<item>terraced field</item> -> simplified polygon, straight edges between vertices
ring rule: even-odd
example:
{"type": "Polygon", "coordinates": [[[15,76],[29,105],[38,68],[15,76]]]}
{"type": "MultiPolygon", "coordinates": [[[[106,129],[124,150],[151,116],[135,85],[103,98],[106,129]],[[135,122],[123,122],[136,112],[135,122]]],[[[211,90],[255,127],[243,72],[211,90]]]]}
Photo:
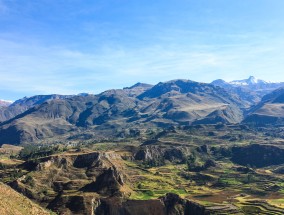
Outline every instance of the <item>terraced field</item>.
{"type": "MultiPolygon", "coordinates": [[[[181,198],[189,200],[204,208],[210,214],[284,214],[284,185],[283,164],[261,166],[257,167],[249,164],[243,165],[234,160],[234,148],[256,151],[261,153],[257,156],[264,156],[266,160],[278,156],[282,157],[282,143],[283,139],[279,136],[271,136],[268,130],[262,131],[245,128],[238,126],[210,126],[197,126],[172,129],[165,131],[157,130],[138,138],[129,138],[124,140],[80,143],[80,145],[66,146],[64,152],[59,151],[54,154],[30,159],[26,161],[4,157],[0,161],[2,168],[0,172],[2,181],[10,184],[21,193],[32,198],[43,206],[50,208],[55,211],[73,213],[75,209],[70,206],[77,200],[86,206],[80,209],[82,213],[90,210],[98,199],[119,196],[130,201],[153,201],[163,198],[169,193],[176,194],[181,198]]],[[[264,158],[249,159],[245,158],[250,162],[255,162],[264,158]]]]}

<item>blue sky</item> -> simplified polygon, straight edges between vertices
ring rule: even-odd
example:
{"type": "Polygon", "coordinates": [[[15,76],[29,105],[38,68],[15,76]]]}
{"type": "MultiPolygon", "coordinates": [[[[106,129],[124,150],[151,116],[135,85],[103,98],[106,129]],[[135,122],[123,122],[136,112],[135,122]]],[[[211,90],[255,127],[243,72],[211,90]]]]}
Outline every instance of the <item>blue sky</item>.
{"type": "Polygon", "coordinates": [[[267,80],[276,81],[284,81],[284,1],[280,0],[126,0],[36,0],[29,1],[15,0],[0,0],[0,74],[1,78],[0,93],[0,99],[13,100],[26,96],[55,93],[64,94],[76,94],[81,92],[98,93],[109,88],[120,88],[132,85],[138,82],[154,83],[180,78],[208,82],[221,77],[226,80],[243,79],[251,75],[267,80]]]}

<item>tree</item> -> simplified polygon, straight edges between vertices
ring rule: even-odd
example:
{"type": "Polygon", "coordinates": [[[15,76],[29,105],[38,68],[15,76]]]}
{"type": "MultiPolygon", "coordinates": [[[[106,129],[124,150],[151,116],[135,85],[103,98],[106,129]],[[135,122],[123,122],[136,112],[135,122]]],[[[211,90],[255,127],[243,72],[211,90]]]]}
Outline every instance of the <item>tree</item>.
{"type": "Polygon", "coordinates": [[[196,162],[196,156],[193,152],[187,159],[187,163],[186,161],[187,165],[187,166],[189,170],[193,168],[191,167],[194,167],[196,162]]]}

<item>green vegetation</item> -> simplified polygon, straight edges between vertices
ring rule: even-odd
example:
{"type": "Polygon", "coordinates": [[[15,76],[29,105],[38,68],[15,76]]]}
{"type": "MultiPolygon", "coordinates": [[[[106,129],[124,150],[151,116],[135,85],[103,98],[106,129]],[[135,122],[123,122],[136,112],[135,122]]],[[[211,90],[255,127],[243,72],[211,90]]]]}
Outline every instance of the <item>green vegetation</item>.
{"type": "MultiPolygon", "coordinates": [[[[124,140],[93,142],[81,142],[76,144],[27,146],[14,156],[22,161],[12,159],[7,156],[0,161],[0,167],[1,181],[8,183],[19,180],[24,188],[40,202],[55,198],[62,188],[65,196],[77,195],[82,192],[81,188],[90,183],[94,179],[93,175],[98,173],[91,169],[101,165],[106,169],[114,165],[119,173],[123,173],[123,180],[125,184],[122,189],[124,194],[128,198],[142,200],[157,199],[169,193],[174,193],[184,198],[192,199],[207,207],[219,207],[226,205],[235,205],[246,214],[261,213],[270,210],[276,210],[281,211],[284,206],[282,199],[284,199],[284,175],[272,173],[276,169],[281,169],[282,165],[256,168],[252,165],[240,165],[233,161],[234,147],[244,147],[251,144],[249,138],[257,142],[265,135],[258,131],[247,131],[242,134],[242,138],[231,142],[232,137],[240,138],[240,132],[237,127],[218,130],[213,126],[207,126],[206,129],[193,127],[189,129],[182,128],[154,134],[148,131],[150,135],[143,136],[146,140],[155,136],[156,142],[149,145],[141,145],[141,141],[132,137],[124,140]],[[97,163],[86,163],[90,166],[73,166],[77,155],[91,154],[98,151],[106,155],[111,154],[97,163]],[[136,160],[135,156],[138,151],[142,151],[140,158],[136,160]],[[260,201],[264,199],[268,201],[265,203],[260,201]]],[[[88,191],[88,195],[100,195],[96,192],[88,191]]]]}
{"type": "Polygon", "coordinates": [[[56,146],[52,145],[34,145],[30,144],[32,145],[26,145],[20,152],[18,156],[19,159],[28,160],[37,158],[44,157],[57,153],[63,152],[67,150],[67,148],[63,146],[57,145],[56,146]]]}

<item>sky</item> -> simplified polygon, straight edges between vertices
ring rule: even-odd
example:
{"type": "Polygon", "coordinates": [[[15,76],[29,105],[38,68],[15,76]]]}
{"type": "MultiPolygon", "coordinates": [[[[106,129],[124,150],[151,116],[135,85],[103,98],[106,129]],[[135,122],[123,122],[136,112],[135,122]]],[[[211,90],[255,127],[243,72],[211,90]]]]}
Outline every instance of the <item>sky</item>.
{"type": "Polygon", "coordinates": [[[203,82],[209,82],[220,78],[228,81],[248,78],[251,75],[261,79],[272,81],[284,81],[284,0],[122,0],[34,0],[30,1],[16,0],[0,0],[0,99],[14,100],[27,96],[42,94],[76,94],[84,92],[96,94],[108,89],[128,87],[138,82],[154,84],[163,81],[182,78],[203,82]]]}

